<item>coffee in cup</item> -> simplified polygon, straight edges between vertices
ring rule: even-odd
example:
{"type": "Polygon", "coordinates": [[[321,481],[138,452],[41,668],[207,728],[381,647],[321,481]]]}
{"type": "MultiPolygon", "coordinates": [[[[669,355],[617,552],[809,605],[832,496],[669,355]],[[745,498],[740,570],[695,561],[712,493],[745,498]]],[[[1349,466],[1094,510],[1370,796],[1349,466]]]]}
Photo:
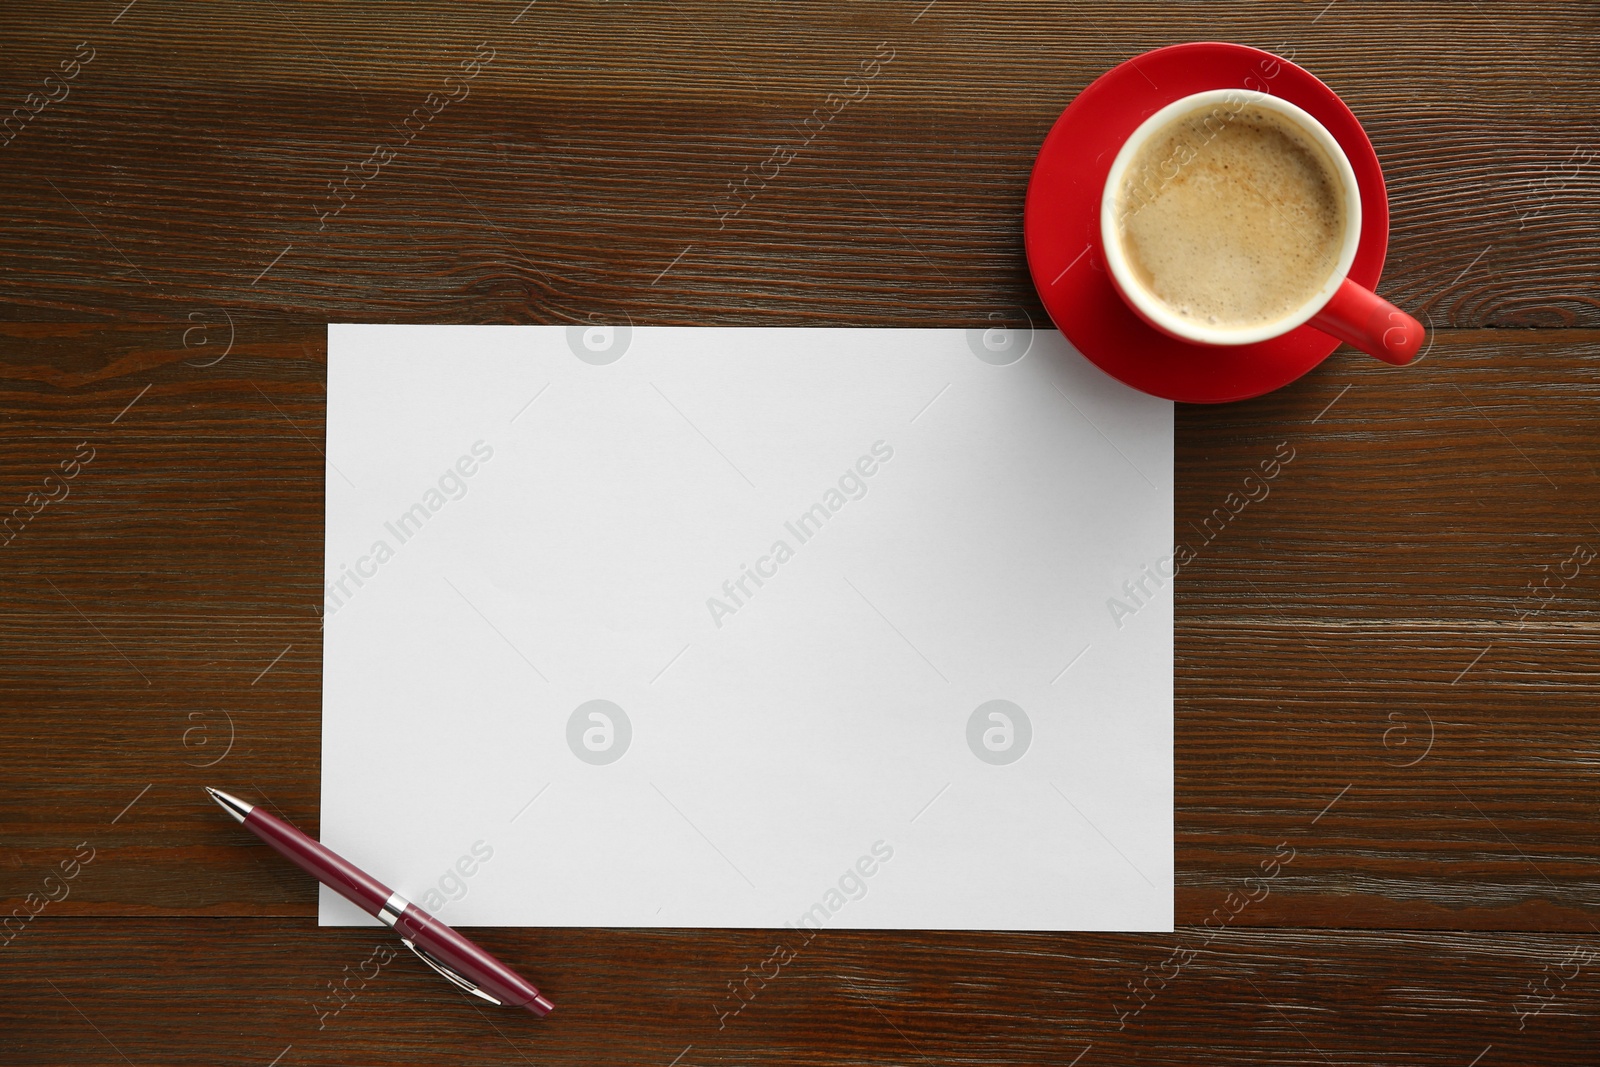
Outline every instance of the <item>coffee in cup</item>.
{"type": "Polygon", "coordinates": [[[1135,280],[1168,309],[1185,320],[1225,330],[1267,326],[1288,316],[1314,298],[1336,270],[1348,227],[1341,178],[1328,154],[1287,115],[1263,106],[1241,102],[1200,107],[1172,118],[1145,141],[1123,174],[1118,216],[1123,248],[1135,280]]]}

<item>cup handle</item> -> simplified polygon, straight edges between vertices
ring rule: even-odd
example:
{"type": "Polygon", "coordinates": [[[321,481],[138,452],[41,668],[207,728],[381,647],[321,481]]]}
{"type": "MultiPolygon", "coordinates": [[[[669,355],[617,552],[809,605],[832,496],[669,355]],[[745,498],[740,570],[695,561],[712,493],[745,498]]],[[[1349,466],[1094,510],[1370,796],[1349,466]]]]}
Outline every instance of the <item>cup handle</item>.
{"type": "Polygon", "coordinates": [[[1390,364],[1406,365],[1415,358],[1423,343],[1425,331],[1421,323],[1371,291],[1346,278],[1330,300],[1309,322],[1311,326],[1390,364]]]}

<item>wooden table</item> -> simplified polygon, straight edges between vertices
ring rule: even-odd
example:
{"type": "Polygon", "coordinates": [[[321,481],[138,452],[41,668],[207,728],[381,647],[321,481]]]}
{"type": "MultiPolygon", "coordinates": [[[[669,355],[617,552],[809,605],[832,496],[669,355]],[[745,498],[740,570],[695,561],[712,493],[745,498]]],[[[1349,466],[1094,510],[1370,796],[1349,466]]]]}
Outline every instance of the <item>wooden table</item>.
{"type": "Polygon", "coordinates": [[[1591,1064],[1600,1061],[1596,683],[1600,660],[1600,447],[1600,237],[1600,11],[1590,2],[1117,3],[635,4],[588,0],[400,5],[9,0],[0,11],[7,124],[1,146],[0,505],[31,516],[0,549],[0,898],[23,912],[0,951],[0,1059],[9,1064],[1081,1064],[1591,1064]],[[1384,292],[1435,328],[1426,358],[1400,371],[1342,350],[1301,381],[1258,401],[1177,412],[1177,535],[1199,551],[1177,582],[1176,933],[1165,935],[826,933],[721,1030],[713,1007],[772,940],[761,932],[492,929],[481,940],[533,972],[562,1008],[549,1022],[477,1008],[404,959],[332,1001],[332,984],[369,967],[375,931],[316,928],[313,886],[219,816],[199,787],[212,782],[263,797],[314,834],[318,803],[325,324],[330,321],[945,326],[1044,319],[1022,259],[1020,211],[1032,156],[1060,110],[1097,74],[1139,51],[1188,39],[1236,40],[1288,54],[1329,82],[1362,118],[1386,167],[1395,218],[1384,292]],[[772,152],[880,49],[894,58],[773,176],[772,152]],[[1283,442],[1295,455],[1265,497],[1234,513],[1229,493],[1283,442]]]}

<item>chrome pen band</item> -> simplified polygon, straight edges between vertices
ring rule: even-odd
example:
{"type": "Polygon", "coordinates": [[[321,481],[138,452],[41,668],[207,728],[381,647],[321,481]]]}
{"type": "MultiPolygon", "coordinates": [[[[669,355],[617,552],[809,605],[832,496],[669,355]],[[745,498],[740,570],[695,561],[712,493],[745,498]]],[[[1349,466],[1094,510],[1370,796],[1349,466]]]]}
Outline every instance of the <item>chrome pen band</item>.
{"type": "Polygon", "coordinates": [[[377,918],[386,926],[393,928],[411,902],[397,892],[393,892],[378,913],[377,918]]]}

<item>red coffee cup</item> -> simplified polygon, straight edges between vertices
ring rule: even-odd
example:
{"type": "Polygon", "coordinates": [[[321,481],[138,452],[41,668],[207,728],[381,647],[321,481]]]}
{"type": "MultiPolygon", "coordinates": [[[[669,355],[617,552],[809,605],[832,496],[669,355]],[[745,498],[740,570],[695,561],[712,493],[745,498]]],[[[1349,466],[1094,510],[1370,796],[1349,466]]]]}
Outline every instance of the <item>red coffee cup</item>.
{"type": "Polygon", "coordinates": [[[1114,288],[1133,311],[1154,329],[1185,342],[1215,346],[1249,345],[1274,338],[1306,324],[1395,366],[1412,362],[1424,341],[1424,329],[1416,319],[1347,277],[1361,237],[1361,197],[1354,172],[1345,151],[1324,126],[1302,108],[1270,94],[1238,89],[1221,89],[1187,95],[1159,109],[1134,130],[1121,147],[1106,178],[1101,203],[1101,233],[1105,260],[1114,288]],[[1287,313],[1263,322],[1240,325],[1212,325],[1178,313],[1152,292],[1135,274],[1125,248],[1122,221],[1128,209],[1124,180],[1131,165],[1153,137],[1184,116],[1208,111],[1223,123],[1249,105],[1272,112],[1293,126],[1320,150],[1339,184],[1344,213],[1344,226],[1337,263],[1316,291],[1287,313]]]}

